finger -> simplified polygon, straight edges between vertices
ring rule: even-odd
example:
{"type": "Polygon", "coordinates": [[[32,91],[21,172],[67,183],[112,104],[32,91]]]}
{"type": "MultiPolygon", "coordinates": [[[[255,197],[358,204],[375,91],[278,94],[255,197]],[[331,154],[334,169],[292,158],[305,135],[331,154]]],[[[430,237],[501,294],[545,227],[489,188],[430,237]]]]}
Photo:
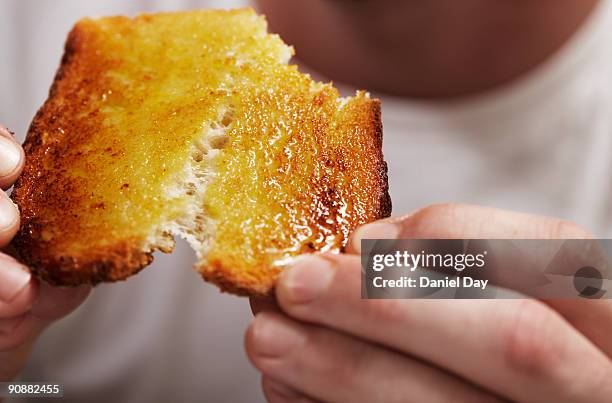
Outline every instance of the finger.
{"type": "Polygon", "coordinates": [[[0,253],[0,303],[6,305],[10,304],[27,288],[31,286],[32,278],[30,271],[21,264],[11,257],[0,253]]]}
{"type": "Polygon", "coordinates": [[[262,390],[268,402],[273,403],[316,403],[316,401],[298,392],[293,388],[264,376],[262,379],[262,390]]]}
{"type": "MultiPolygon", "coordinates": [[[[361,239],[428,238],[500,238],[579,239],[592,237],[589,232],[573,223],[562,220],[483,207],[465,205],[448,204],[430,206],[404,217],[362,226],[354,233],[349,242],[354,253],[361,253],[361,239]]],[[[601,318],[612,318],[612,300],[588,301],[575,299],[571,300],[558,300],[543,301],[564,316],[571,324],[605,352],[608,356],[612,357],[612,340],[609,336],[612,332],[612,320],[601,320],[601,318]]]]}
{"type": "Polygon", "coordinates": [[[0,191],[0,248],[4,247],[10,242],[17,232],[19,228],[20,217],[18,208],[9,198],[4,192],[0,191]]]}
{"type": "Polygon", "coordinates": [[[556,299],[543,301],[562,314],[564,318],[583,334],[594,344],[609,357],[612,358],[612,339],[609,334],[612,334],[612,302],[610,299],[600,300],[556,299]]]}
{"type": "Polygon", "coordinates": [[[27,298],[30,308],[25,312],[18,316],[0,319],[0,358],[3,352],[9,352],[20,347],[53,321],[67,315],[84,301],[90,291],[91,286],[83,286],[72,288],[64,288],[54,287],[46,283],[39,284],[35,281],[18,295],[7,309],[17,310],[20,308],[15,306],[17,299],[24,298],[21,293],[33,292],[37,298],[27,298]]]}
{"type": "Polygon", "coordinates": [[[249,300],[251,309],[253,314],[256,314],[263,311],[278,311],[280,310],[276,302],[273,298],[251,297],[249,300]]]}
{"type": "Polygon", "coordinates": [[[399,219],[377,222],[360,227],[353,234],[349,241],[351,248],[355,253],[361,253],[361,239],[387,239],[410,238],[435,239],[454,238],[545,239],[573,239],[590,238],[591,234],[574,223],[554,218],[507,211],[493,208],[477,206],[456,204],[443,204],[426,207],[399,219]]]}
{"type": "Polygon", "coordinates": [[[22,148],[15,140],[10,132],[0,124],[0,188],[7,189],[14,183],[22,171],[24,166],[25,156],[22,148]]]}
{"type": "Polygon", "coordinates": [[[331,330],[302,324],[278,314],[264,313],[256,317],[247,334],[247,351],[254,365],[266,375],[319,400],[334,402],[438,402],[498,402],[498,399],[440,370],[394,352],[331,330]]]}
{"type": "Polygon", "coordinates": [[[45,322],[54,321],[67,315],[83,303],[91,291],[91,286],[87,285],[83,285],[76,287],[56,287],[42,281],[39,286],[38,296],[31,309],[31,314],[38,320],[45,322]]]}
{"type": "Polygon", "coordinates": [[[297,319],[330,327],[401,351],[443,368],[510,399],[528,402],[572,401],[607,401],[612,391],[612,385],[608,382],[604,388],[601,384],[604,376],[612,377],[610,360],[550,308],[534,300],[491,300],[487,301],[447,300],[361,300],[360,260],[358,256],[346,255],[325,255],[325,258],[310,256],[300,259],[295,266],[284,271],[279,278],[276,295],[282,310],[297,319]]]}
{"type": "Polygon", "coordinates": [[[30,311],[37,297],[38,283],[36,280],[32,280],[29,284],[12,299],[9,303],[0,301],[0,318],[9,318],[21,315],[30,311]]]}

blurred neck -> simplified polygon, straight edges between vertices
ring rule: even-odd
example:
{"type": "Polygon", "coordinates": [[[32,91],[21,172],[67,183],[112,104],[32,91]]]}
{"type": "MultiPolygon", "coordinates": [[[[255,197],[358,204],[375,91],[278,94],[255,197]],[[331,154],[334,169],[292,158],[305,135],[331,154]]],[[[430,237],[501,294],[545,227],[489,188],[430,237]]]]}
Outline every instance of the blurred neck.
{"type": "Polygon", "coordinates": [[[547,59],[565,43],[585,21],[597,4],[599,0],[552,0],[518,1],[464,0],[296,0],[258,0],[260,11],[267,15],[271,31],[279,33],[285,41],[295,46],[300,60],[331,79],[352,84],[359,87],[411,97],[443,99],[474,94],[504,84],[529,71],[547,59]]]}

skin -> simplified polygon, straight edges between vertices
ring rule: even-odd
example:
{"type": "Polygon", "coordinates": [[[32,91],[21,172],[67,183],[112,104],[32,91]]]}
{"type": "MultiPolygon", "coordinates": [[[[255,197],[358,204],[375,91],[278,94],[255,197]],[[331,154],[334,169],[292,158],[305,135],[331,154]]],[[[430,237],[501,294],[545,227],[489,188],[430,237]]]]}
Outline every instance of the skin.
{"type": "Polygon", "coordinates": [[[272,402],[383,402],[494,402],[507,401],[530,402],[607,402],[612,394],[612,346],[608,336],[612,330],[612,301],[568,300],[537,301],[532,299],[500,300],[361,300],[361,287],[359,246],[361,238],[569,238],[585,238],[591,236],[586,230],[566,221],[505,211],[483,207],[451,204],[430,206],[393,222],[371,224],[360,228],[351,238],[347,254],[304,257],[281,275],[276,290],[277,305],[260,301],[251,302],[256,316],[246,334],[246,349],[252,363],[262,373],[264,394],[272,402]]]}
{"type": "Polygon", "coordinates": [[[597,4],[598,0],[541,0],[535,1],[443,0],[257,0],[259,10],[267,16],[271,31],[279,33],[282,38],[297,49],[297,55],[301,62],[334,81],[349,83],[354,86],[398,95],[439,100],[475,94],[505,84],[526,73],[547,59],[564,44],[583,23],[597,4]]]}
{"type": "MultiPolygon", "coordinates": [[[[263,392],[270,402],[490,402],[509,401],[532,402],[608,402],[612,393],[612,300],[597,300],[361,300],[359,241],[364,238],[590,238],[588,231],[566,221],[481,207],[449,204],[427,207],[403,217],[364,226],[354,233],[346,254],[305,257],[281,274],[276,290],[275,301],[251,300],[255,318],[246,332],[245,343],[249,359],[261,373],[263,392]]],[[[268,15],[272,29],[298,48],[301,62],[332,79],[375,90],[410,97],[441,101],[478,94],[506,84],[546,61],[572,36],[594,9],[598,1],[562,0],[499,2],[472,0],[458,4],[452,0],[415,1],[307,1],[259,0],[260,10],[268,15]]],[[[511,288],[511,284],[500,283],[496,286],[511,288]]]]}

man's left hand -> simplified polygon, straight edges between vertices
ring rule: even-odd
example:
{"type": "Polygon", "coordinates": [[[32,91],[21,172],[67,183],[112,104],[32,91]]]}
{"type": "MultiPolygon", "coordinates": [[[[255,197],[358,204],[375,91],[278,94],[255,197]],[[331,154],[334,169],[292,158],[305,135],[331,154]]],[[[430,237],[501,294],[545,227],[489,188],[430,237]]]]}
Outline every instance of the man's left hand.
{"type": "Polygon", "coordinates": [[[302,257],[281,275],[276,289],[277,307],[252,300],[255,311],[260,311],[246,333],[246,348],[251,361],[262,372],[264,393],[271,402],[477,402],[517,401],[522,402],[611,402],[612,396],[612,301],[570,300],[538,301],[533,299],[493,300],[361,300],[360,238],[539,238],[552,239],[589,237],[588,232],[573,224],[560,220],[514,213],[481,207],[457,205],[440,205],[425,208],[404,218],[379,222],[359,228],[350,241],[347,254],[302,257]]]}

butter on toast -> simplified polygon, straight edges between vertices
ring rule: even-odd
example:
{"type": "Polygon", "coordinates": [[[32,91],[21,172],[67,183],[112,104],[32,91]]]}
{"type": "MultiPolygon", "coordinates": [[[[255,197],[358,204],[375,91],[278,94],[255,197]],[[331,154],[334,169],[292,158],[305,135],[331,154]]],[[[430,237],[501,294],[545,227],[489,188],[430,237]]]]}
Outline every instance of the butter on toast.
{"type": "Polygon", "coordinates": [[[123,280],[151,263],[153,251],[171,252],[175,236],[186,238],[198,256],[197,271],[226,291],[244,295],[268,295],[280,270],[294,256],[305,253],[342,250],[351,231],[357,226],[390,215],[386,166],[382,153],[382,132],[379,101],[362,92],[351,98],[341,98],[331,84],[317,83],[288,63],[294,51],[276,35],[268,34],[265,19],[249,9],[226,11],[200,11],[80,20],[69,34],[62,62],[45,104],[33,119],[25,144],[27,166],[12,195],[22,213],[22,227],[13,244],[20,257],[43,279],[60,286],[123,280]]]}

